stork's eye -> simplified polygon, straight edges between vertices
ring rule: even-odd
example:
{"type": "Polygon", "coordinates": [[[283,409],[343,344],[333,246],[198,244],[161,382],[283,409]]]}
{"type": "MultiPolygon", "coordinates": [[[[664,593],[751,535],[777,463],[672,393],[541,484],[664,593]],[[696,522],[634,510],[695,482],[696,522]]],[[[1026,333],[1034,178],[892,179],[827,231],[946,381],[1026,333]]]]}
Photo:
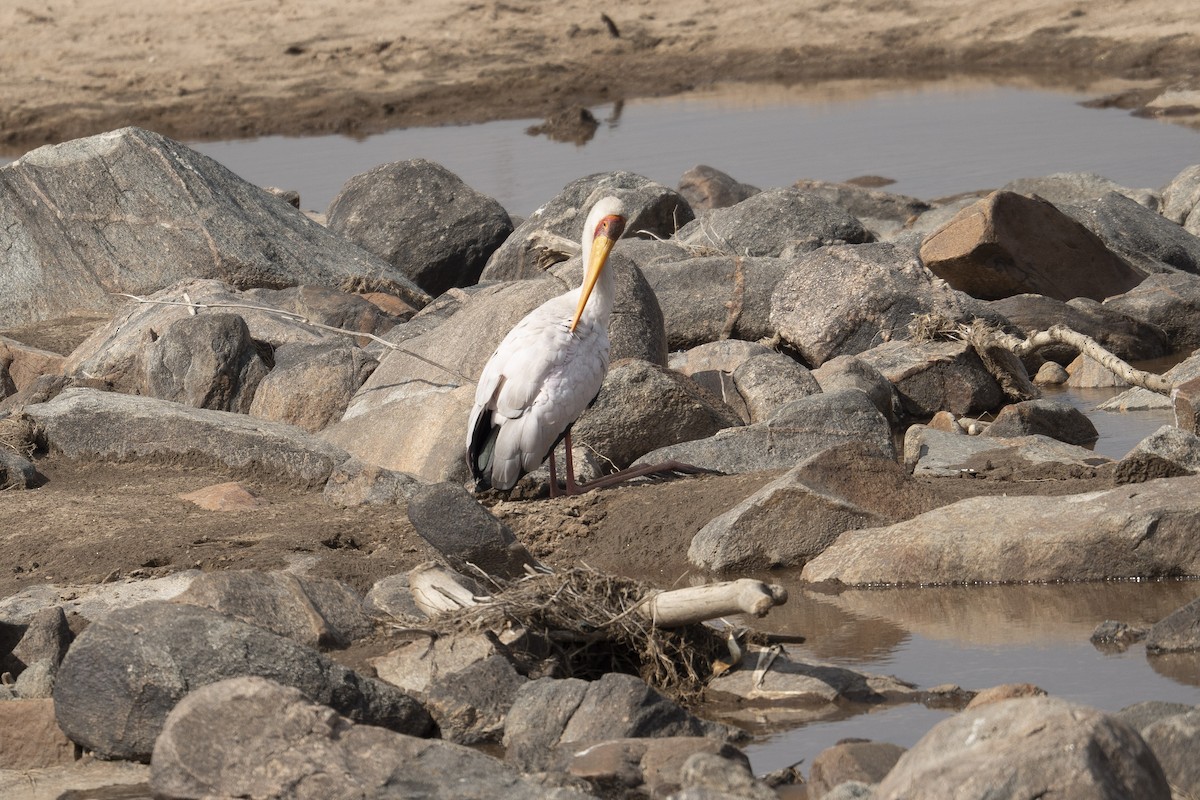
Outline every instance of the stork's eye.
{"type": "Polygon", "coordinates": [[[623,217],[616,215],[610,215],[603,218],[598,224],[594,233],[594,237],[604,236],[614,240],[620,238],[625,228],[626,222],[623,217]]]}

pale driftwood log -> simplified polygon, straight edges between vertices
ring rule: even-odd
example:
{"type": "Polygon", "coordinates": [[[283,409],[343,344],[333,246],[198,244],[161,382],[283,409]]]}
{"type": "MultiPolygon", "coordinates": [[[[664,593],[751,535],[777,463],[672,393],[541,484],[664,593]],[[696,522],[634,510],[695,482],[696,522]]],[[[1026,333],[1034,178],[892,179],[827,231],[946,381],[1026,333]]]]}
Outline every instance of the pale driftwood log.
{"type": "Polygon", "coordinates": [[[487,598],[478,597],[472,581],[454,570],[434,562],[426,562],[410,570],[408,574],[410,591],[418,608],[430,618],[448,611],[454,611],[476,605],[487,598]]]}
{"type": "Polygon", "coordinates": [[[787,592],[782,586],[770,585],[751,579],[738,580],[660,592],[651,595],[638,606],[638,612],[659,628],[669,628],[698,623],[734,614],[748,613],[761,618],[772,608],[787,601],[787,592]]]}
{"type": "Polygon", "coordinates": [[[1122,378],[1128,383],[1169,397],[1174,387],[1172,382],[1160,375],[1136,369],[1103,347],[1091,337],[1061,325],[1056,325],[1044,331],[1036,331],[1024,339],[996,330],[991,331],[991,340],[1018,356],[1028,355],[1043,347],[1056,343],[1068,344],[1122,378]]]}

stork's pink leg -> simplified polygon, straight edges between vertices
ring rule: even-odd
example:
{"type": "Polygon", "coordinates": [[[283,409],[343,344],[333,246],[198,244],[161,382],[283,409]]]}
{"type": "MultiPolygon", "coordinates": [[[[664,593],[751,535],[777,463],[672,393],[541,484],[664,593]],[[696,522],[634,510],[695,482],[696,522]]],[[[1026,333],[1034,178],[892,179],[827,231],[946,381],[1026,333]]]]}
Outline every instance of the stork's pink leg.
{"type": "Polygon", "coordinates": [[[569,428],[565,435],[564,441],[566,464],[566,494],[571,495],[577,495],[586,490],[579,486],[575,480],[571,439],[569,428]]]}
{"type": "Polygon", "coordinates": [[[558,497],[560,493],[557,480],[555,455],[552,449],[549,455],[549,494],[552,499],[558,497]]]}

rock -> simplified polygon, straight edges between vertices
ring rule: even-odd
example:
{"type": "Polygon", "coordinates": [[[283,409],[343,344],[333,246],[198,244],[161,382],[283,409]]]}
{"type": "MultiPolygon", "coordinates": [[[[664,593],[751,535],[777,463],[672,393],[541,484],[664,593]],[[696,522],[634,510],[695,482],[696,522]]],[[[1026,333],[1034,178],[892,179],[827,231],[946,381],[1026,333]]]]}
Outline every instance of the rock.
{"type": "Polygon", "coordinates": [[[648,264],[643,267],[644,275],[657,296],[664,315],[668,346],[671,351],[686,349],[727,338],[754,341],[770,337],[775,333],[770,318],[772,293],[778,283],[791,269],[792,262],[776,258],[752,258],[728,255],[689,258],[673,262],[648,264]]]}
{"type": "MultiPolygon", "coordinates": [[[[990,302],[986,305],[1012,322],[1024,336],[1061,324],[1093,339],[1115,355],[1127,361],[1147,360],[1166,355],[1171,349],[1166,337],[1160,328],[1123,313],[1109,303],[1100,304],[1088,298],[1076,298],[1068,302],[1036,294],[1019,294],[990,302]]],[[[1038,349],[1038,354],[1047,359],[1064,365],[1068,364],[1079,355],[1078,350],[1068,344],[1056,344],[1038,349]]]]}
{"type": "Polygon", "coordinates": [[[0,316],[12,325],[61,316],[83,309],[112,312],[122,303],[115,293],[151,294],[183,278],[215,278],[245,289],[257,286],[277,287],[306,283],[335,287],[356,279],[373,281],[401,294],[419,307],[429,297],[392,267],[314,223],[289,204],[240,179],[215,161],[163,136],[136,128],[126,128],[32,151],[0,171],[0,193],[7,198],[0,215],[0,228],[16,232],[7,269],[0,279],[0,316]]]}
{"type": "MultiPolygon", "coordinates": [[[[297,688],[312,701],[327,704],[356,721],[422,736],[428,733],[433,723],[424,708],[413,698],[384,683],[358,675],[295,641],[198,606],[152,602],[115,612],[88,627],[74,642],[59,672],[54,691],[55,710],[62,730],[73,740],[107,758],[142,760],[148,757],[170,711],[188,692],[229,677],[255,675],[297,688]]],[[[225,747],[226,737],[213,737],[225,747]]]]}
{"type": "Polygon", "coordinates": [[[779,796],[766,783],[755,778],[746,759],[727,755],[723,752],[716,753],[701,751],[690,755],[679,770],[679,782],[684,788],[683,797],[706,797],[710,800],[720,800],[724,798],[737,798],[741,800],[772,800],[779,796]]]}
{"type": "Polygon", "coordinates": [[[323,498],[328,504],[340,507],[352,507],[362,505],[405,505],[420,483],[411,475],[366,463],[353,456],[334,468],[323,490],[323,498]]]}
{"type": "Polygon", "coordinates": [[[1096,410],[1119,411],[1158,409],[1175,409],[1178,426],[1185,430],[1192,430],[1194,426],[1194,416],[1191,409],[1194,405],[1192,401],[1200,390],[1200,382],[1191,383],[1200,377],[1200,354],[1195,354],[1178,363],[1162,374],[1175,387],[1172,393],[1175,399],[1140,387],[1132,387],[1096,406],[1096,410]]]}
{"type": "Polygon", "coordinates": [[[511,219],[499,202],[472,189],[455,174],[438,164],[420,158],[381,165],[353,177],[343,186],[326,211],[328,228],[390,264],[434,297],[452,287],[476,284],[487,260],[514,230],[511,219]]]}
{"type": "Polygon", "coordinates": [[[0,491],[10,489],[29,489],[35,487],[38,481],[38,474],[35,465],[27,458],[5,447],[4,443],[0,442],[0,491]]]}
{"type": "Polygon", "coordinates": [[[303,322],[314,323],[348,332],[358,332],[364,335],[359,337],[337,336],[336,340],[366,345],[369,340],[366,335],[382,336],[415,313],[415,309],[396,295],[379,292],[356,294],[317,285],[299,285],[280,289],[259,288],[247,290],[244,294],[246,301],[254,305],[278,309],[293,317],[300,317],[303,322]],[[393,311],[384,311],[384,305],[393,311]]]}
{"type": "Polygon", "coordinates": [[[336,465],[349,458],[345,452],[292,426],[231,413],[192,408],[168,401],[74,388],[45,403],[27,406],[25,411],[43,427],[49,448],[72,459],[123,460],[141,458],[219,466],[250,475],[265,475],[307,487],[322,486],[336,465]]]}
{"type": "Polygon", "coordinates": [[[1056,386],[1064,384],[1069,380],[1070,376],[1066,370],[1060,365],[1053,361],[1046,361],[1038,368],[1037,372],[1033,378],[1033,383],[1038,386],[1056,386]]]}
{"type": "Polygon", "coordinates": [[[352,397],[378,365],[378,360],[350,342],[332,343],[316,344],[291,343],[283,345],[274,351],[274,368],[259,383],[248,412],[253,416],[284,422],[314,433],[341,419],[352,397]]]}
{"type": "Polygon", "coordinates": [[[992,300],[1023,293],[1035,293],[1066,301],[1078,296],[1100,300],[1125,292],[1137,285],[1143,277],[1116,254],[1112,253],[1097,236],[1041,198],[1029,198],[1007,191],[996,192],[960,212],[951,221],[926,238],[919,253],[926,267],[957,289],[979,299],[992,300]]]}
{"type": "Polygon", "coordinates": [[[0,795],[13,800],[41,800],[45,798],[70,797],[72,792],[77,792],[79,797],[103,798],[102,792],[113,794],[124,791],[136,798],[149,796],[149,766],[131,762],[108,762],[95,759],[83,759],[72,764],[46,768],[25,770],[0,770],[0,795]],[[31,790],[31,780],[36,788],[31,790]]]}
{"type": "Polygon", "coordinates": [[[61,662],[74,638],[61,607],[54,606],[41,609],[33,614],[23,635],[12,651],[12,655],[26,665],[31,665],[39,661],[48,661],[56,668],[61,662]]]}
{"type": "Polygon", "coordinates": [[[823,392],[830,393],[845,389],[856,389],[865,393],[880,412],[889,420],[895,420],[899,413],[899,399],[891,382],[873,365],[854,356],[838,356],[825,362],[812,372],[823,392]]]}
{"type": "MultiPolygon", "coordinates": [[[[664,367],[667,363],[667,336],[663,312],[658,299],[643,273],[632,259],[627,258],[623,247],[614,249],[605,270],[612,270],[616,289],[609,327],[610,348],[610,361],[628,358],[638,358],[664,367]]],[[[582,283],[583,267],[581,259],[573,258],[551,269],[551,274],[561,280],[567,289],[578,287],[582,283]]]]}
{"type": "Polygon", "coordinates": [[[956,320],[965,315],[958,296],[934,276],[911,254],[888,243],[859,246],[829,246],[798,258],[779,282],[771,297],[770,321],[783,340],[796,349],[806,363],[815,367],[838,355],[857,355],[882,342],[905,337],[915,314],[932,314],[956,320]]]}
{"type": "Polygon", "coordinates": [[[1043,199],[1057,206],[1075,206],[1113,194],[1125,197],[1151,211],[1157,211],[1160,201],[1152,190],[1127,188],[1101,175],[1085,172],[1068,172],[1039,177],[1018,179],[1005,184],[1000,190],[1043,199]]]}
{"type": "Polygon", "coordinates": [[[99,621],[114,611],[128,608],[153,600],[170,600],[186,589],[201,572],[193,569],[180,571],[162,578],[117,581],[101,584],[61,587],[48,584],[37,584],[0,601],[0,631],[3,624],[28,626],[37,614],[45,609],[61,606],[66,616],[76,615],[90,622],[99,621]]]}
{"type": "Polygon", "coordinates": [[[362,598],[340,581],[292,574],[287,572],[262,572],[251,570],[230,570],[200,575],[184,592],[174,598],[174,602],[204,607],[291,639],[310,647],[342,648],[370,634],[374,627],[363,606],[362,598]]]}
{"type": "Polygon", "coordinates": [[[190,502],[204,510],[222,512],[237,512],[250,511],[269,506],[270,502],[254,494],[236,481],[207,486],[195,491],[178,495],[179,499],[190,502]]]}
{"type": "Polygon", "coordinates": [[[10,338],[0,336],[0,397],[15,393],[29,386],[42,375],[52,374],[60,372],[64,357],[60,354],[29,346],[10,338]]]}
{"type": "Polygon", "coordinates": [[[688,560],[699,567],[718,572],[802,565],[825,549],[845,529],[883,526],[892,521],[810,485],[802,477],[805,465],[801,464],[708,523],[694,536],[688,551],[688,560]]]}
{"type": "Polygon", "coordinates": [[[877,238],[899,232],[908,221],[931,209],[931,204],[915,198],[848,183],[835,183],[813,180],[801,180],[792,185],[798,190],[814,194],[844,209],[860,221],[877,238]]]}
{"type": "Polygon", "coordinates": [[[425,697],[437,688],[438,683],[495,657],[510,658],[510,645],[517,649],[523,648],[526,634],[519,630],[508,630],[495,637],[484,633],[461,633],[433,638],[422,635],[397,647],[385,655],[369,659],[380,679],[418,697],[425,697]]]}
{"type": "Polygon", "coordinates": [[[1038,697],[1047,695],[1046,691],[1035,685],[1027,683],[1019,683],[1015,684],[1002,684],[978,691],[966,706],[967,710],[978,708],[989,704],[1017,698],[1038,697]]]}
{"type": "Polygon", "coordinates": [[[1200,277],[1187,273],[1152,274],[1137,286],[1104,302],[1104,308],[1123,314],[1146,325],[1157,327],[1165,336],[1172,352],[1188,352],[1200,346],[1200,277]]]}
{"type": "Polygon", "coordinates": [[[1189,575],[1200,569],[1200,545],[1187,532],[1200,523],[1200,513],[1189,499],[1200,487],[1200,478],[1188,477],[1060,497],[1050,504],[1042,497],[978,497],[962,500],[888,527],[848,531],[803,568],[802,579],[814,582],[834,580],[850,585],[926,583],[930,584],[1047,582],[1189,575]]]}
{"type": "Polygon", "coordinates": [[[17,699],[0,702],[0,762],[5,770],[29,770],[74,763],[76,759],[76,746],[60,729],[55,718],[53,701],[48,698],[40,699],[17,699]]]}
{"type": "Polygon", "coordinates": [[[904,413],[915,418],[927,418],[939,411],[946,410],[958,416],[993,409],[1000,405],[1004,397],[1001,387],[987,369],[971,345],[964,341],[893,341],[884,343],[858,354],[859,359],[875,368],[894,388],[904,413]]]}
{"type": "Polygon", "coordinates": [[[1200,708],[1167,717],[1151,724],[1141,730],[1142,737],[1152,750],[1176,796],[1194,796],[1200,793],[1200,765],[1195,758],[1200,742],[1200,708]]]}
{"type": "Polygon", "coordinates": [[[815,800],[826,796],[835,787],[850,780],[870,784],[879,783],[895,765],[906,749],[890,743],[856,740],[840,742],[820,752],[812,761],[808,785],[809,796],[815,800]]]}
{"type": "Polygon", "coordinates": [[[423,620],[427,617],[417,606],[412,596],[407,573],[402,573],[382,578],[374,583],[364,599],[364,609],[374,617],[386,621],[423,620]]]}
{"type": "Polygon", "coordinates": [[[1003,785],[1005,797],[1051,796],[1064,798],[1129,797],[1168,800],[1172,793],[1152,751],[1131,727],[1101,712],[1049,697],[1009,700],[961,713],[939,723],[902,757],[877,787],[873,797],[882,800],[956,797],[965,800],[994,797],[997,787],[1003,785]]]}
{"type": "Polygon", "coordinates": [[[608,673],[595,681],[543,678],[525,683],[518,691],[506,721],[503,742],[506,749],[506,759],[524,771],[534,771],[555,767],[584,745],[623,738],[702,736],[724,739],[729,732],[723,726],[701,720],[630,674],[608,673]],[[560,745],[571,745],[555,753],[560,745]]]}
{"type": "Polygon", "coordinates": [[[785,404],[793,400],[821,392],[821,386],[811,372],[793,359],[781,353],[771,351],[753,356],[735,369],[732,374],[733,382],[749,414],[749,422],[760,422],[768,419],[785,404]]]}
{"type": "Polygon", "coordinates": [[[1200,239],[1153,210],[1121,194],[1110,192],[1100,197],[1060,208],[1094,233],[1110,248],[1145,273],[1181,271],[1200,274],[1200,239]]]}
{"type": "Polygon", "coordinates": [[[1112,715],[1129,725],[1141,733],[1149,726],[1163,719],[1195,710],[1195,706],[1179,703],[1173,703],[1161,701],[1144,701],[1123,708],[1112,715]]]}
{"type": "Polygon", "coordinates": [[[498,744],[503,734],[505,720],[518,689],[529,680],[519,674],[507,657],[496,655],[470,665],[450,675],[438,674],[428,690],[425,701],[438,728],[441,738],[461,745],[498,744]]]}
{"type": "Polygon", "coordinates": [[[744,424],[750,422],[750,412],[733,379],[733,372],[749,359],[757,355],[775,352],[764,345],[735,339],[722,339],[671,354],[668,367],[689,377],[736,412],[744,424]]]}
{"type": "Polygon", "coordinates": [[[627,467],[644,454],[654,449],[710,436],[722,429],[739,426],[742,420],[730,409],[688,377],[644,361],[630,359],[613,364],[594,403],[584,412],[572,429],[572,443],[591,449],[619,470],[627,467]]]}
{"type": "Polygon", "coordinates": [[[697,165],[684,172],[680,179],[678,189],[691,208],[697,212],[732,206],[760,192],[758,188],[737,181],[726,173],[706,165],[697,165]]]}
{"type": "Polygon", "coordinates": [[[993,438],[1010,438],[1040,434],[1070,444],[1083,445],[1095,442],[1099,435],[1095,427],[1085,414],[1068,402],[1049,399],[1039,399],[1015,403],[1005,406],[982,435],[993,438]]]}
{"type": "Polygon", "coordinates": [[[1117,463],[1114,481],[1119,484],[1143,482],[1157,478],[1196,474],[1200,471],[1200,438],[1194,433],[1166,424],[1141,441],[1117,463]]]}
{"type": "Polygon", "coordinates": [[[716,209],[680,228],[675,238],[684,246],[711,249],[728,255],[744,257],[778,257],[786,250],[805,252],[836,243],[856,244],[873,241],[872,237],[857,219],[841,208],[813,194],[785,188],[774,188],[758,193],[728,208],[716,209]]]}
{"type": "Polygon", "coordinates": [[[1113,650],[1120,652],[1124,652],[1130,644],[1143,640],[1148,632],[1146,628],[1130,626],[1126,623],[1110,620],[1106,620],[1098,625],[1089,638],[1094,647],[1102,651],[1113,650]]]}
{"type": "Polygon", "coordinates": [[[1146,649],[1149,654],[1188,652],[1200,650],[1200,597],[1176,610],[1163,619],[1151,626],[1146,641],[1146,649]]]}
{"type": "MultiPolygon", "coordinates": [[[[866,673],[803,657],[796,653],[785,651],[770,661],[770,670],[746,669],[732,670],[710,680],[705,694],[733,696],[742,704],[779,707],[785,705],[812,708],[821,707],[825,716],[842,713],[846,704],[879,704],[885,702],[908,702],[916,699],[918,692],[914,686],[892,677],[866,673]]],[[[760,655],[747,653],[748,663],[767,663],[760,655]]]]}
{"type": "Polygon", "coordinates": [[[11,687],[16,697],[24,699],[47,699],[52,697],[54,683],[57,670],[57,665],[47,659],[36,660],[23,670],[11,687]]]}
{"type": "Polygon", "coordinates": [[[766,421],[742,427],[725,429],[708,438],[659,448],[643,456],[638,463],[651,464],[675,460],[728,474],[790,467],[800,460],[836,444],[848,442],[862,442],[876,447],[885,453],[895,453],[889,425],[865,394],[855,389],[812,395],[787,404],[766,421]]]}
{"type": "Polygon", "coordinates": [[[1172,390],[1172,395],[1170,399],[1172,409],[1175,413],[1176,423],[1180,430],[1194,434],[1200,431],[1200,378],[1191,378],[1177,383],[1172,390]]]}
{"type": "Polygon", "coordinates": [[[176,321],[148,346],[145,358],[145,387],[141,394],[198,408],[248,413],[259,382],[267,375],[268,368],[258,353],[245,321],[235,314],[215,313],[182,318],[176,321]]]}
{"type": "Polygon", "coordinates": [[[834,787],[823,796],[822,800],[870,800],[873,793],[873,785],[857,781],[847,781],[834,787]]]}
{"type": "Polygon", "coordinates": [[[452,568],[468,574],[481,570],[488,575],[511,580],[525,576],[526,568],[537,569],[540,565],[508,527],[484,508],[459,484],[440,483],[416,487],[408,503],[408,516],[418,534],[441,554],[452,568]]]}
{"type": "Polygon", "coordinates": [[[486,754],[436,739],[423,739],[351,721],[328,707],[314,703],[301,692],[262,678],[240,677],[202,687],[185,696],[167,719],[153,752],[151,786],[156,798],[244,797],[287,797],[296,800],[322,800],[335,796],[386,797],[415,796],[451,800],[488,796],[570,800],[588,795],[562,790],[545,789],[486,754]],[[229,741],[240,743],[235,752],[228,749],[229,741]]]}
{"type": "Polygon", "coordinates": [[[1080,354],[1067,367],[1068,378],[1065,385],[1075,388],[1115,388],[1128,387],[1129,385],[1123,378],[1088,356],[1080,354]]]}
{"type": "Polygon", "coordinates": [[[1195,208],[1200,201],[1200,164],[1185,167],[1163,190],[1161,213],[1165,218],[1181,225],[1187,232],[1200,236],[1200,215],[1195,208]]]}
{"type": "Polygon", "coordinates": [[[679,736],[679,737],[617,739],[596,744],[574,753],[567,764],[567,770],[571,775],[588,780],[599,788],[618,787],[653,796],[662,796],[679,787],[684,764],[697,754],[710,754],[719,757],[722,767],[730,772],[736,763],[749,776],[749,761],[741,751],[731,745],[707,738],[679,736]]]}
{"type": "Polygon", "coordinates": [[[151,296],[153,302],[133,305],[96,330],[70,354],[62,366],[65,375],[97,379],[110,383],[117,391],[142,394],[147,370],[148,345],[176,322],[223,314],[221,307],[234,306],[238,316],[245,322],[252,340],[276,348],[288,342],[310,343],[335,339],[334,334],[323,332],[290,316],[279,314],[283,309],[268,305],[265,299],[254,300],[216,280],[194,280],[177,283],[151,296]],[[205,305],[195,317],[190,317],[185,303],[205,305]]]}
{"type": "Polygon", "coordinates": [[[558,195],[531,214],[490,257],[480,280],[512,280],[539,276],[542,270],[537,266],[540,254],[535,234],[547,233],[569,239],[573,244],[582,240],[580,227],[593,205],[608,194],[621,196],[629,213],[626,228],[627,236],[673,237],[677,229],[693,219],[692,210],[680,194],[647,178],[626,171],[592,174],[567,184],[558,195]]]}

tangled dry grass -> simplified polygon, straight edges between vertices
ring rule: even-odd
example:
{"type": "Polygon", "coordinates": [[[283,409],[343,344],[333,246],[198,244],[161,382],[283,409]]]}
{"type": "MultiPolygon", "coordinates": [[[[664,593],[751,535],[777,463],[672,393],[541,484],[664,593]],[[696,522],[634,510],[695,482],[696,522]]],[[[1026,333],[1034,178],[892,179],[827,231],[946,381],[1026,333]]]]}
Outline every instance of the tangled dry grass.
{"type": "Polygon", "coordinates": [[[670,629],[657,628],[637,610],[656,590],[638,581],[600,573],[585,566],[550,574],[535,574],[514,582],[495,582],[492,596],[479,605],[439,616],[432,624],[444,633],[520,628],[548,648],[556,670],[563,677],[596,678],[606,672],[623,672],[635,675],[685,705],[698,699],[719,658],[730,658],[725,636],[714,628],[699,624],[670,629]]]}

